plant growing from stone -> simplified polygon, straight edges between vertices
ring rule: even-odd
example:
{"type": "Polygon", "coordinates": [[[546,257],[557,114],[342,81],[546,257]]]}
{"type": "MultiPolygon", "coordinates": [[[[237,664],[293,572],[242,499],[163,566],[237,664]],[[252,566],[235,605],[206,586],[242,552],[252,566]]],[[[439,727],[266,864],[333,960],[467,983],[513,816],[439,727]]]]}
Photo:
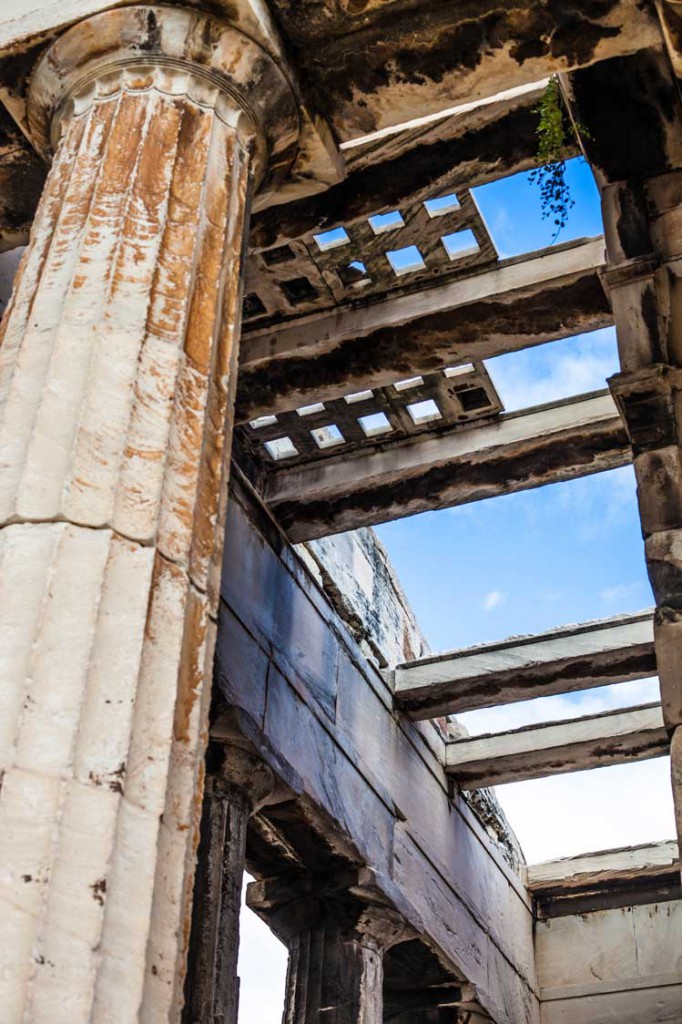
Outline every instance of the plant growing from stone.
{"type": "Polygon", "coordinates": [[[567,116],[563,106],[558,78],[553,75],[548,81],[539,104],[535,111],[540,116],[536,132],[539,142],[536,160],[538,166],[530,172],[529,180],[540,188],[542,220],[552,218],[556,230],[552,238],[553,243],[567,223],[570,211],[575,206],[566,177],[566,160],[572,156],[579,132],[588,139],[590,135],[584,127],[572,122],[567,116]]]}

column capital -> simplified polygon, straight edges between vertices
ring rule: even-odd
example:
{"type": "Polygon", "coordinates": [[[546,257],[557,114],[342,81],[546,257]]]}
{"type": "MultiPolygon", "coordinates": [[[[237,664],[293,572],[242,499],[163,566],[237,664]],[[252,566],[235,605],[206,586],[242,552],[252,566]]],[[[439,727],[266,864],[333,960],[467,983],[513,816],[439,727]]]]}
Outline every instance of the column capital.
{"type": "Polygon", "coordinates": [[[256,813],[267,801],[277,787],[277,781],[273,772],[258,756],[246,749],[237,745],[231,744],[221,747],[218,762],[208,770],[215,796],[231,796],[235,790],[241,793],[248,804],[250,814],[256,813]]]}
{"type": "Polygon", "coordinates": [[[28,100],[28,124],[36,146],[46,157],[55,150],[65,123],[87,110],[95,101],[110,98],[122,91],[136,93],[155,89],[167,95],[190,96],[198,105],[210,108],[229,125],[248,134],[254,153],[254,173],[256,181],[270,183],[287,175],[296,156],[301,122],[295,90],[279,62],[256,41],[233,26],[197,10],[146,5],[113,9],[95,15],[72,26],[44,52],[33,72],[28,100]]]}
{"type": "Polygon", "coordinates": [[[346,937],[372,946],[382,952],[415,936],[415,932],[395,909],[367,889],[365,872],[361,869],[357,871],[341,872],[330,877],[299,873],[251,882],[247,889],[247,906],[266,919],[275,933],[287,943],[297,934],[313,926],[334,923],[346,937]]]}
{"type": "Polygon", "coordinates": [[[629,434],[635,455],[679,443],[678,417],[682,391],[682,369],[659,363],[630,372],[618,373],[609,378],[607,382],[629,434]]]}

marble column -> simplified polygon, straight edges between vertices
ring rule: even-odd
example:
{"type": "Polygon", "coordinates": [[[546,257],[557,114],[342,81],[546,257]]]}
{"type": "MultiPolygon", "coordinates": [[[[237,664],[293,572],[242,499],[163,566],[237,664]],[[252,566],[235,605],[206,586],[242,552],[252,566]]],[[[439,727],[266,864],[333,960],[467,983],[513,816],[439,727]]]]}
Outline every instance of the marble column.
{"type": "Polygon", "coordinates": [[[348,889],[344,891],[328,879],[305,878],[301,879],[271,879],[250,884],[247,896],[248,905],[260,914],[288,947],[289,955],[283,1024],[383,1024],[383,958],[385,950],[409,937],[410,933],[400,916],[389,907],[368,903],[348,889]]]}
{"type": "Polygon", "coordinates": [[[298,110],[280,65],[249,37],[194,10],[130,6],[101,14],[72,27],[49,47],[32,73],[28,123],[37,146],[55,156],[3,326],[0,371],[0,769],[0,1005],[3,1024],[128,1024],[179,1019],[199,821],[238,346],[243,256],[251,191],[287,170],[296,149],[298,110]]]}
{"type": "Polygon", "coordinates": [[[239,924],[248,821],[264,804],[275,790],[276,782],[272,771],[253,754],[239,747],[230,746],[210,751],[206,784],[194,898],[192,935],[186,1005],[184,1019],[189,1024],[237,1024],[239,985],[237,970],[239,949],[239,924]]]}

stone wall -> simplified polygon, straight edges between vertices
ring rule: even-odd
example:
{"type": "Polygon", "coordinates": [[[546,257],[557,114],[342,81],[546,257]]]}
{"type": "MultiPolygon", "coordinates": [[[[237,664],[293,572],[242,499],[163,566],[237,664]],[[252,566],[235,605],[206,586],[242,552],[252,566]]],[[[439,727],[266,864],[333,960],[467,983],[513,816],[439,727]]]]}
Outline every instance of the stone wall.
{"type": "Polygon", "coordinates": [[[228,705],[242,735],[299,802],[322,849],[371,870],[374,885],[409,924],[457,973],[475,985],[477,997],[499,1024],[538,1024],[531,900],[518,874],[508,863],[510,836],[484,826],[462,793],[452,792],[443,769],[444,741],[432,722],[413,723],[395,713],[391,691],[385,676],[368,660],[314,578],[260,505],[233,479],[228,515],[216,663],[216,697],[228,705]]]}
{"type": "Polygon", "coordinates": [[[429,653],[428,643],[418,624],[385,549],[372,529],[365,528],[298,545],[296,549],[321,584],[340,617],[363,650],[381,668],[422,657],[429,653]]]}

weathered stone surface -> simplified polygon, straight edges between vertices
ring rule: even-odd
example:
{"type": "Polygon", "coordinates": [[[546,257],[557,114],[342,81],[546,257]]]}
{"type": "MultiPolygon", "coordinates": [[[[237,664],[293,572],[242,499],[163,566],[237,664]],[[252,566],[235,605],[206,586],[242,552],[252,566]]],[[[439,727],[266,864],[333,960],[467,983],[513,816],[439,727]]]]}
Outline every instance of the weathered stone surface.
{"type": "Polygon", "coordinates": [[[325,822],[320,839],[321,847],[345,849],[346,855],[373,867],[378,888],[420,935],[428,935],[443,957],[476,985],[480,1002],[495,1009],[496,1020],[512,1023],[537,1021],[537,1006],[533,989],[532,919],[525,891],[507,860],[509,853],[479,821],[460,795],[451,804],[442,767],[442,740],[431,724],[418,725],[396,720],[391,711],[391,692],[382,678],[367,663],[307,573],[269,521],[237,487],[228,509],[222,611],[226,625],[220,627],[217,652],[217,686],[239,713],[241,729],[302,804],[325,822]],[[327,652],[327,675],[336,681],[334,720],[320,701],[308,663],[324,645],[315,636],[333,629],[338,643],[327,652]],[[301,615],[308,616],[308,644],[294,664],[287,652],[286,633],[301,615]],[[252,666],[255,646],[269,660],[264,711],[262,681],[253,686],[249,667],[239,665],[245,651],[252,666]],[[266,582],[270,593],[287,597],[267,604],[268,614],[258,621],[254,603],[264,598],[266,582]]]}
{"type": "Polygon", "coordinates": [[[380,667],[393,665],[407,657],[426,654],[428,647],[386,552],[375,533],[370,530],[358,530],[302,545],[297,549],[319,580],[338,613],[355,639],[380,667]]]}
{"type": "Polygon", "coordinates": [[[682,901],[668,902],[569,916],[538,923],[537,930],[538,971],[543,999],[542,1024],[604,1024],[616,1020],[625,1024],[639,1024],[646,1020],[675,1021],[682,1005],[682,901]]]}
{"type": "Polygon", "coordinates": [[[633,906],[660,903],[682,898],[679,851],[677,841],[671,841],[585,854],[537,865],[530,865],[526,870],[526,880],[534,898],[538,920],[545,920],[617,909],[630,911],[633,906]]]}
{"type": "Polygon", "coordinates": [[[656,672],[652,613],[648,611],[628,616],[619,616],[576,626],[559,628],[537,636],[514,637],[504,641],[427,657],[397,666],[394,677],[396,703],[413,718],[429,718],[439,714],[453,714],[477,708],[488,707],[539,697],[585,689],[652,675],[656,672]]]}
{"type": "Polygon", "coordinates": [[[267,479],[265,497],[292,541],[308,540],[425,511],[453,506],[621,466],[630,462],[631,452],[622,423],[610,395],[599,392],[503,416],[483,425],[459,427],[394,445],[384,442],[379,450],[278,470],[267,479]]]}
{"type": "Polygon", "coordinates": [[[383,1024],[383,955],[390,946],[404,940],[410,931],[395,911],[379,902],[368,902],[358,894],[363,888],[361,875],[353,879],[352,872],[347,892],[334,879],[313,877],[272,879],[251,883],[247,891],[247,904],[266,920],[289,947],[289,958],[283,1024],[311,1024],[328,1020],[337,1024],[383,1024]]]}
{"type": "Polygon", "coordinates": [[[46,168],[0,102],[0,253],[26,244],[35,212],[45,180],[46,168]]]}
{"type": "Polygon", "coordinates": [[[350,138],[529,82],[535,82],[552,73],[659,44],[661,36],[653,13],[632,0],[587,6],[561,0],[527,2],[488,0],[471,5],[454,2],[437,5],[385,3],[347,3],[331,9],[314,7],[301,19],[300,6],[288,0],[277,0],[275,7],[294,54],[304,64],[316,98],[342,138],[350,138]]]}
{"type": "Polygon", "coordinates": [[[678,838],[678,842],[682,850],[682,726],[677,726],[672,736],[671,743],[671,777],[675,809],[678,838]]]}
{"type": "Polygon", "coordinates": [[[676,842],[669,841],[573,856],[527,866],[525,870],[527,884],[533,893],[579,890],[598,883],[608,883],[614,886],[626,884],[635,879],[666,874],[679,865],[680,856],[676,842]]]}
{"type": "Polygon", "coordinates": [[[243,241],[250,179],[263,173],[250,157],[260,130],[235,97],[253,74],[270,80],[270,94],[258,97],[257,118],[279,99],[282,135],[273,147],[286,164],[296,139],[295,107],[277,67],[241,49],[239,35],[199,16],[151,8],[135,8],[103,15],[60,38],[34,72],[28,118],[40,146],[61,138],[3,327],[0,427],[3,616],[7,616],[12,645],[4,644],[6,674],[1,815],[3,819],[0,1000],[7,1022],[115,1024],[176,1019],[181,1000],[203,768],[228,465],[225,425],[234,392],[243,241]]]}
{"type": "Polygon", "coordinates": [[[598,275],[604,261],[603,238],[579,241],[504,261],[495,266],[437,286],[426,287],[370,305],[356,301],[334,310],[302,317],[277,329],[256,327],[245,334],[240,361],[240,384],[237,402],[237,422],[259,415],[289,410],[307,402],[339,398],[348,393],[488,357],[609,325],[613,316],[598,275]]]}
{"type": "Polygon", "coordinates": [[[209,750],[209,768],[204,797],[201,832],[194,889],[192,930],[186,991],[187,995],[183,1020],[188,1024],[211,1022],[237,1024],[239,1001],[238,963],[241,901],[248,819],[270,796],[276,785],[273,773],[258,759],[243,748],[228,745],[218,750],[209,750]]]}
{"type": "Polygon", "coordinates": [[[617,764],[666,755],[669,749],[660,705],[652,704],[553,723],[527,726],[510,732],[464,738],[449,742],[446,749],[446,766],[448,771],[463,788],[475,789],[516,781],[520,781],[611,764],[617,764]]]}

